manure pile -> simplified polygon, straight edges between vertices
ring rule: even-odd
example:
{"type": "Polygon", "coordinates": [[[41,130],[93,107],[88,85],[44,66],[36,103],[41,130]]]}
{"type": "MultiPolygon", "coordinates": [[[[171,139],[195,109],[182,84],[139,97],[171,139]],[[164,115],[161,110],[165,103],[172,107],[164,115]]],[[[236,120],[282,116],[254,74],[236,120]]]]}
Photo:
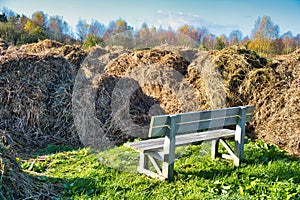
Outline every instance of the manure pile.
{"type": "Polygon", "coordinates": [[[268,83],[261,91],[255,90],[253,95],[257,98],[252,100],[249,102],[257,106],[257,111],[253,121],[254,123],[255,130],[260,138],[267,142],[273,143],[288,151],[291,154],[300,158],[300,48],[294,52],[288,55],[275,57],[270,67],[274,69],[273,75],[277,77],[268,83]]]}
{"type": "Polygon", "coordinates": [[[152,115],[193,111],[251,104],[255,106],[254,116],[250,124],[250,137],[258,137],[267,142],[271,142],[280,146],[294,156],[300,156],[300,49],[289,55],[275,57],[271,63],[254,52],[240,47],[232,47],[217,51],[204,52],[193,49],[160,47],[148,50],[126,51],[121,47],[96,48],[86,57],[88,50],[82,50],[79,46],[63,45],[55,41],[45,40],[36,44],[24,45],[20,48],[8,47],[5,41],[1,41],[0,72],[0,135],[5,144],[0,143],[1,153],[0,161],[1,179],[1,186],[0,190],[5,197],[18,198],[31,196],[35,197],[40,193],[46,198],[52,189],[45,186],[22,172],[11,149],[24,153],[30,153],[34,148],[43,147],[48,144],[63,144],[77,146],[84,144],[97,147],[102,147],[121,144],[126,141],[138,137],[146,137],[149,124],[152,115]],[[94,146],[103,142],[104,146],[94,146]],[[99,135],[102,129],[104,135],[99,135]]]}
{"type": "Polygon", "coordinates": [[[254,138],[258,137],[266,142],[270,142],[275,144],[286,150],[291,154],[300,157],[300,78],[300,49],[288,55],[275,57],[272,62],[268,62],[265,58],[259,57],[255,52],[242,48],[232,47],[217,51],[211,53],[212,58],[222,76],[226,92],[226,102],[227,106],[234,106],[250,104],[255,106],[254,116],[251,123],[251,131],[249,136],[254,138]]]}
{"type": "Polygon", "coordinates": [[[160,114],[193,111],[198,109],[198,104],[195,92],[186,79],[189,62],[178,54],[166,50],[156,49],[127,52],[123,50],[96,49],[90,54],[96,54],[85,60],[76,81],[76,88],[73,96],[75,99],[75,118],[76,126],[81,130],[79,134],[84,143],[93,146],[101,147],[101,144],[108,141],[102,140],[103,136],[110,140],[114,145],[123,143],[129,139],[137,137],[147,137],[151,116],[160,114]],[[104,133],[99,135],[99,123],[104,133]],[[90,89],[87,85],[91,85],[90,89]]]}
{"type": "Polygon", "coordinates": [[[59,43],[47,40],[36,44],[27,45],[23,45],[20,49],[10,48],[0,57],[0,108],[0,130],[4,131],[0,134],[6,138],[9,144],[24,152],[36,147],[44,146],[50,143],[78,145],[80,143],[73,124],[73,119],[71,111],[72,107],[71,101],[74,78],[74,69],[81,67],[75,64],[84,58],[85,54],[82,50],[76,53],[76,59],[73,59],[72,53],[63,52],[64,47],[59,43]],[[60,48],[61,52],[55,48],[60,48]]]}

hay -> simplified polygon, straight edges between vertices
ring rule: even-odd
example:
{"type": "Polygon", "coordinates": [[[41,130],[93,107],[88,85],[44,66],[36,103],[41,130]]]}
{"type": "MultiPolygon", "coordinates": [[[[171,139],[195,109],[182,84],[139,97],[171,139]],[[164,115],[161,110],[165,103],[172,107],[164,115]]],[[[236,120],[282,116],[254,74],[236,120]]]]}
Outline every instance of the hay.
{"type": "Polygon", "coordinates": [[[268,63],[266,59],[259,57],[255,52],[242,48],[232,47],[217,51],[211,52],[211,56],[223,78],[223,82],[226,92],[226,103],[227,107],[251,104],[255,106],[254,116],[248,131],[251,138],[261,138],[266,142],[270,142],[278,145],[293,155],[300,156],[300,146],[299,142],[300,136],[300,126],[299,101],[300,95],[299,91],[300,49],[291,54],[283,56],[279,56],[272,61],[268,63]]]}
{"type": "Polygon", "coordinates": [[[65,45],[59,42],[51,40],[46,39],[37,43],[35,43],[23,45],[18,49],[16,50],[23,52],[27,54],[31,54],[36,55],[34,54],[43,55],[48,55],[56,57],[63,57],[68,60],[68,61],[72,67],[73,72],[73,76],[75,76],[81,64],[87,55],[87,51],[82,49],[80,45],[65,45]]]}
{"type": "Polygon", "coordinates": [[[123,116],[126,114],[130,115],[130,119],[132,124],[136,124],[142,126],[146,126],[150,124],[151,115],[149,115],[149,110],[151,106],[158,103],[158,100],[145,95],[141,88],[139,87],[137,82],[133,79],[127,78],[121,78],[114,76],[105,75],[99,79],[96,97],[96,101],[95,105],[96,111],[96,115],[97,119],[101,121],[109,139],[111,141],[116,145],[122,144],[130,139],[138,137],[144,137],[148,136],[134,129],[134,127],[129,125],[125,125],[121,126],[121,124],[126,123],[126,117],[123,116]],[[116,85],[123,83],[130,85],[134,90],[130,91],[131,95],[130,96],[124,95],[124,88],[120,88],[116,85]],[[123,101],[121,104],[115,101],[119,98],[127,102],[128,107],[125,106],[123,101]],[[122,115],[122,119],[116,117],[122,115]],[[134,85],[138,87],[132,87],[134,85]]]}

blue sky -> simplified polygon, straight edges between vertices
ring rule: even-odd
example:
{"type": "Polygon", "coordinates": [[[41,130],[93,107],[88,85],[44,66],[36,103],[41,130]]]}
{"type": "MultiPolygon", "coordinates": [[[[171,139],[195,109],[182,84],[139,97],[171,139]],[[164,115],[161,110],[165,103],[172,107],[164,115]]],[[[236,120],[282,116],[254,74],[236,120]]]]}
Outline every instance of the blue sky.
{"type": "Polygon", "coordinates": [[[300,32],[300,0],[211,0],[118,0],[57,0],[0,0],[0,8],[6,7],[20,14],[24,14],[30,17],[36,10],[41,10],[50,15],[56,15],[63,16],[64,20],[74,27],[80,18],[85,19],[89,22],[93,19],[97,20],[107,26],[111,20],[115,20],[121,18],[126,20],[129,24],[135,28],[139,28],[143,22],[147,22],[149,26],[153,25],[157,27],[161,25],[165,28],[169,26],[175,29],[184,24],[190,24],[199,27],[207,27],[210,32],[219,35],[223,33],[227,35],[233,30],[238,29],[242,31],[243,35],[250,35],[256,19],[260,16],[266,15],[271,17],[273,22],[279,25],[281,34],[290,30],[295,35],[300,32]]]}

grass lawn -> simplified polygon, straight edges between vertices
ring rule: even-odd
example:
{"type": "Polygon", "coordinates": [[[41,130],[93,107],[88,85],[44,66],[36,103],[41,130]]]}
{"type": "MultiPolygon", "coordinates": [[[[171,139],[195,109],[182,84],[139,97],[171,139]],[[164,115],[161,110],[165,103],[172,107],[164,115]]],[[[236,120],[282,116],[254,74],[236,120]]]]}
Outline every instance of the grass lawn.
{"type": "Polygon", "coordinates": [[[271,199],[300,199],[300,163],[299,159],[288,156],[281,150],[278,147],[258,141],[259,142],[250,142],[245,145],[245,159],[240,167],[233,166],[232,162],[223,159],[219,159],[212,161],[210,158],[210,143],[203,143],[197,146],[181,147],[176,150],[177,159],[175,162],[175,181],[170,183],[149,178],[136,172],[139,154],[122,146],[100,152],[96,152],[86,148],[82,149],[72,149],[65,147],[60,147],[50,146],[43,150],[38,152],[35,157],[22,162],[22,167],[25,171],[38,177],[42,181],[61,185],[61,199],[160,199],[271,199]]]}

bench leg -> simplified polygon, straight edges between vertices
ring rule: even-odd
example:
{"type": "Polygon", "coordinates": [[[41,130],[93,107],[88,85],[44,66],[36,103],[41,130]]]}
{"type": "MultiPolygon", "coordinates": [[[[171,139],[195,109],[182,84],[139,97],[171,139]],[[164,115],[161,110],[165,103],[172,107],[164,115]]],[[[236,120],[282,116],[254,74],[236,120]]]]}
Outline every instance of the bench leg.
{"type": "Polygon", "coordinates": [[[138,172],[142,173],[153,178],[157,178],[161,180],[165,180],[167,178],[162,175],[162,172],[158,164],[155,159],[151,155],[147,155],[143,153],[140,153],[140,162],[138,168],[137,167],[138,172]],[[152,172],[154,171],[149,170],[149,160],[152,163],[157,172],[158,173],[152,172]]]}
{"type": "Polygon", "coordinates": [[[219,154],[218,150],[219,146],[219,139],[215,139],[217,140],[212,140],[211,155],[211,156],[213,160],[216,159],[217,156],[218,158],[219,154]]]}
{"type": "Polygon", "coordinates": [[[148,166],[149,160],[148,156],[143,153],[140,153],[140,157],[139,168],[145,169],[149,169],[149,164],[148,166]]]}
{"type": "Polygon", "coordinates": [[[171,155],[164,155],[162,167],[162,175],[169,181],[173,181],[174,179],[174,159],[170,159],[169,156],[171,155]]]}

